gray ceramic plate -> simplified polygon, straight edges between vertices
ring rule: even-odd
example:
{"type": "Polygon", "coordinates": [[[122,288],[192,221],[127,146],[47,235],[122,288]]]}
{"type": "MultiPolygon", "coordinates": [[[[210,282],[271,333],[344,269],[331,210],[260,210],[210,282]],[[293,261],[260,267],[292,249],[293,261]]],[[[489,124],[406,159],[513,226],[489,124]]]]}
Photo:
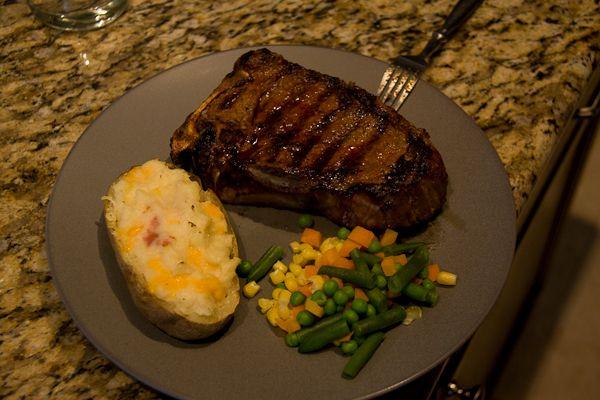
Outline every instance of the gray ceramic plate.
{"type": "MultiPolygon", "coordinates": [[[[401,112],[416,125],[427,129],[443,157],[450,179],[448,203],[444,211],[421,236],[434,243],[433,259],[460,276],[457,288],[439,290],[441,299],[437,307],[425,310],[423,319],[408,327],[402,326],[389,332],[383,344],[364,370],[352,381],[340,378],[346,359],[332,349],[311,355],[301,355],[286,346],[256,309],[257,298],[270,295],[271,287],[266,278],[260,285],[264,288],[256,299],[242,301],[228,330],[216,342],[186,343],[171,338],[144,320],[135,309],[119,271],[103,225],[101,197],[115,178],[131,166],[156,157],[168,159],[170,135],[232,68],[234,62],[246,49],[239,49],[192,60],[162,73],[130,91],[111,106],[90,126],[75,145],[64,164],[54,188],[47,219],[47,248],[54,281],[67,308],[80,329],[95,346],[123,370],[149,385],[170,395],[183,398],[245,398],[250,399],[365,398],[386,392],[416,378],[440,362],[469,338],[492,306],[503,285],[512,257],[515,235],[515,217],[512,198],[505,172],[495,152],[480,129],[459,107],[430,85],[420,81],[401,112]]],[[[256,260],[269,244],[285,245],[298,238],[297,213],[267,208],[227,207],[237,231],[243,257],[256,260]]],[[[380,61],[354,54],[330,49],[300,46],[276,46],[273,50],[304,66],[354,82],[370,91],[375,90],[386,65],[380,61]]],[[[332,234],[336,227],[325,219],[317,219],[317,227],[332,234]]]]}

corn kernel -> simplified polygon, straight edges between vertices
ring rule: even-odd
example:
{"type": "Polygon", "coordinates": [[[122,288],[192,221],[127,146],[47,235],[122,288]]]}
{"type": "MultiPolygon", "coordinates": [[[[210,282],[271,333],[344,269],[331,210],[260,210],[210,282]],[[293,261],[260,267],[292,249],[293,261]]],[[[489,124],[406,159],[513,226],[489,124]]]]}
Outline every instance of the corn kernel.
{"type": "Polygon", "coordinates": [[[289,245],[293,253],[297,253],[301,251],[301,245],[299,242],[295,241],[294,241],[289,244],[289,245]]]}
{"type": "Polygon", "coordinates": [[[298,254],[293,255],[292,259],[292,263],[297,264],[301,266],[305,265],[307,261],[303,255],[302,253],[298,254]]]}
{"type": "Polygon", "coordinates": [[[273,307],[266,312],[267,319],[272,326],[276,326],[279,319],[278,311],[277,307],[273,307]]]}
{"type": "Polygon", "coordinates": [[[296,276],[302,272],[302,268],[299,264],[291,263],[290,262],[289,271],[295,276],[296,276]]]}
{"type": "Polygon", "coordinates": [[[341,240],[335,237],[332,237],[325,239],[321,244],[319,249],[321,253],[323,253],[331,249],[336,248],[337,251],[337,246],[339,243],[340,247],[340,249],[343,243],[341,240]]]}
{"type": "Polygon", "coordinates": [[[278,300],[281,305],[282,303],[286,305],[289,303],[291,295],[291,293],[289,290],[281,289],[281,291],[279,295],[277,300],[278,300]]]}
{"type": "Polygon", "coordinates": [[[309,249],[304,249],[301,254],[303,258],[307,261],[311,260],[315,260],[319,255],[319,252],[311,248],[309,249]]]}
{"type": "Polygon", "coordinates": [[[243,286],[243,293],[247,298],[251,298],[255,296],[258,292],[260,290],[260,286],[254,281],[252,281],[243,286]]]}
{"type": "Polygon", "coordinates": [[[452,286],[456,285],[457,280],[457,276],[456,274],[445,271],[440,271],[437,277],[436,281],[441,284],[444,285],[452,286]]]}
{"type": "Polygon", "coordinates": [[[288,270],[288,268],[283,262],[279,261],[278,261],[274,264],[273,269],[273,270],[277,271],[278,270],[284,273],[285,274],[288,270]]]}
{"type": "Polygon", "coordinates": [[[258,305],[262,314],[264,314],[269,310],[275,305],[275,301],[272,299],[260,298],[258,301],[258,305]]]}
{"type": "Polygon", "coordinates": [[[324,309],[311,299],[307,299],[305,303],[305,309],[314,315],[320,318],[324,315],[324,309]]]}
{"type": "Polygon", "coordinates": [[[310,277],[309,276],[308,280],[311,284],[311,290],[313,293],[318,290],[321,290],[324,283],[324,278],[320,275],[314,275],[310,277]]]}
{"type": "Polygon", "coordinates": [[[272,293],[272,298],[274,299],[278,299],[280,297],[281,293],[287,291],[287,290],[280,288],[275,288],[272,293]]]}
{"type": "Polygon", "coordinates": [[[285,320],[289,318],[291,314],[291,312],[287,305],[283,305],[280,303],[278,307],[278,315],[280,319],[285,320]]]}
{"type": "Polygon", "coordinates": [[[284,281],[285,277],[285,273],[279,270],[275,270],[269,274],[270,279],[273,284],[276,285],[284,281]]]}
{"type": "Polygon", "coordinates": [[[284,281],[284,283],[286,287],[289,291],[296,291],[298,288],[298,283],[295,277],[286,277],[284,281]]]}
{"type": "Polygon", "coordinates": [[[301,243],[300,245],[300,249],[301,251],[308,250],[313,248],[310,244],[306,243],[301,243]]]}
{"type": "Polygon", "coordinates": [[[342,249],[343,245],[343,242],[344,241],[340,240],[336,243],[335,248],[337,252],[338,250],[338,252],[342,249]]]}
{"type": "Polygon", "coordinates": [[[304,270],[302,270],[296,277],[297,282],[299,286],[303,286],[309,283],[308,279],[306,277],[304,270]]]}

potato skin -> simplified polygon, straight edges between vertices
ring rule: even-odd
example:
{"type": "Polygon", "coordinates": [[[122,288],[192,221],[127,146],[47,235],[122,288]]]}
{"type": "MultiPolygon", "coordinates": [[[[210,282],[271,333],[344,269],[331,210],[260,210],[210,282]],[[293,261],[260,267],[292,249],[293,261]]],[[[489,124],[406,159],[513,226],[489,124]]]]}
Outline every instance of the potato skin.
{"type": "MultiPolygon", "coordinates": [[[[135,267],[127,260],[125,255],[121,253],[116,235],[117,229],[117,223],[112,202],[104,199],[104,216],[110,239],[115,255],[135,305],[144,317],[169,335],[182,340],[196,340],[206,338],[218,332],[230,321],[239,302],[239,279],[235,274],[231,285],[237,289],[227,293],[227,303],[233,308],[230,313],[208,317],[203,317],[202,321],[193,321],[174,311],[169,303],[150,293],[145,277],[141,274],[137,273],[135,267]]],[[[228,232],[233,234],[234,238],[232,256],[238,257],[238,245],[227,213],[219,199],[212,190],[202,191],[205,196],[204,201],[209,201],[219,207],[225,216],[228,223],[228,232]]],[[[125,171],[110,187],[107,196],[112,198],[114,193],[114,185],[129,171],[125,171]]],[[[190,179],[198,183],[202,189],[199,179],[193,175],[187,173],[190,179]]],[[[169,165],[170,169],[177,167],[169,165]]]]}

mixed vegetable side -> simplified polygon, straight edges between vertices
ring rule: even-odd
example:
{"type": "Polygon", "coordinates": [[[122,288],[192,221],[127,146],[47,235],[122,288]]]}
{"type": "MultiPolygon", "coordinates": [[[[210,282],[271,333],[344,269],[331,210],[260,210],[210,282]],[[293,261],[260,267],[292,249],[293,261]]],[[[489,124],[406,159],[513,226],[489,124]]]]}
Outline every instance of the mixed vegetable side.
{"type": "Polygon", "coordinates": [[[457,275],[440,269],[438,265],[429,263],[429,252],[426,243],[398,243],[398,233],[388,228],[379,239],[373,232],[359,226],[353,229],[341,228],[335,237],[323,238],[321,233],[313,228],[313,217],[303,214],[297,223],[304,229],[299,242],[289,243],[293,254],[291,264],[285,265],[282,261],[284,250],[279,246],[271,246],[255,264],[242,260],[237,269],[238,274],[248,280],[242,291],[246,297],[254,297],[261,288],[256,282],[268,274],[271,282],[275,285],[270,298],[259,298],[258,307],[272,326],[277,326],[287,333],[285,343],[291,347],[297,347],[300,353],[307,353],[319,350],[331,344],[339,347],[342,353],[351,356],[343,371],[343,377],[354,378],[371,357],[385,337],[383,331],[401,323],[407,325],[422,316],[421,306],[432,307],[438,302],[437,284],[452,286],[456,284],[457,275]]]}

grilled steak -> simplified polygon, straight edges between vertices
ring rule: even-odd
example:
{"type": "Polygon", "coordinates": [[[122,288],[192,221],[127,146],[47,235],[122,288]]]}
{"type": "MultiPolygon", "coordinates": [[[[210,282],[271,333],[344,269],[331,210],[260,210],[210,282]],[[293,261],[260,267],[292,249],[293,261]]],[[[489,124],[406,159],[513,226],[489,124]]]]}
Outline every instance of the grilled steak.
{"type": "Polygon", "coordinates": [[[433,146],[426,131],[417,128],[374,96],[357,86],[286,61],[281,55],[262,49],[244,54],[236,62],[233,70],[196,111],[191,114],[171,138],[171,160],[198,174],[204,185],[214,190],[223,202],[237,204],[250,204],[319,211],[338,224],[380,229],[385,227],[408,228],[431,219],[445,203],[447,176],[441,156],[433,146]]]}

